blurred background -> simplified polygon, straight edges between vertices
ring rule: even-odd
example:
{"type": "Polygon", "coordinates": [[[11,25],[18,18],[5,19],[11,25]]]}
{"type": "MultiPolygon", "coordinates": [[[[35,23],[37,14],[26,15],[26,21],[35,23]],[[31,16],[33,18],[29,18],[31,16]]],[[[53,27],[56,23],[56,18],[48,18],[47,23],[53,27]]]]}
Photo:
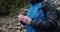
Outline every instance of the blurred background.
{"type": "MultiPolygon", "coordinates": [[[[21,24],[20,23],[17,18],[17,16],[21,13],[25,15],[26,15],[27,10],[28,12],[29,5],[29,1],[26,2],[26,0],[0,0],[0,32],[25,32],[26,30],[25,31],[25,26],[21,24]]],[[[57,9],[59,14],[60,14],[60,0],[50,0],[57,6],[56,9],[57,9]]],[[[60,21],[58,21],[59,28],[60,30],[60,21]]]]}

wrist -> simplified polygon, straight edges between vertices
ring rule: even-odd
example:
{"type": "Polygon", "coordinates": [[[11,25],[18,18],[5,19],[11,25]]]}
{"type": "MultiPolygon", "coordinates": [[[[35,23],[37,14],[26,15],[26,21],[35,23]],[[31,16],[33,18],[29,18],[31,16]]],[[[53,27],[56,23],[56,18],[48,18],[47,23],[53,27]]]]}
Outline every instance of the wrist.
{"type": "Polygon", "coordinates": [[[29,25],[31,23],[31,19],[29,19],[28,22],[29,25]]]}

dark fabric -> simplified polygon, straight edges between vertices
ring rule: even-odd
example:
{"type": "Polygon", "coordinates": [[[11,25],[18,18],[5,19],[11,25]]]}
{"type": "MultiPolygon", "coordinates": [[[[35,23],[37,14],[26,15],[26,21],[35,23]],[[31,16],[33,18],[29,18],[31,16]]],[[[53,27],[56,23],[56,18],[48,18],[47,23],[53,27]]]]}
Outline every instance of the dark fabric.
{"type": "Polygon", "coordinates": [[[58,15],[58,19],[60,22],[60,11],[57,10],[58,15]]]}
{"type": "Polygon", "coordinates": [[[44,1],[42,0],[30,0],[30,3],[33,5],[37,3],[44,1]]]}
{"type": "Polygon", "coordinates": [[[32,4],[35,4],[36,2],[36,0],[30,0],[31,5],[32,4]]]}
{"type": "Polygon", "coordinates": [[[19,22],[24,25],[26,25],[23,21],[19,22]]]}
{"type": "Polygon", "coordinates": [[[46,3],[46,7],[43,8],[46,9],[46,16],[45,20],[39,20],[41,19],[35,20],[37,19],[32,19],[31,24],[31,26],[35,29],[36,29],[37,32],[59,32],[57,31],[58,27],[57,29],[58,25],[57,26],[58,22],[57,24],[58,20],[58,17],[57,12],[55,8],[55,7],[52,2],[48,1],[46,3]]]}

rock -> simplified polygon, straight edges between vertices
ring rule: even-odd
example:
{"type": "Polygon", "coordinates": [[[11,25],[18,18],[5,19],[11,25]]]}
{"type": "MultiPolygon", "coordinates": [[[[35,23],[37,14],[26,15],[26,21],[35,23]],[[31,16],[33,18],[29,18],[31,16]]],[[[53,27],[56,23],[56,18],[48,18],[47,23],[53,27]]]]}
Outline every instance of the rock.
{"type": "Polygon", "coordinates": [[[60,7],[59,7],[55,9],[59,10],[57,11],[60,11],[60,7]]]}
{"type": "Polygon", "coordinates": [[[20,32],[20,30],[17,30],[17,32],[20,32]]]}
{"type": "Polygon", "coordinates": [[[0,30],[2,30],[2,27],[0,27],[0,30]]]}

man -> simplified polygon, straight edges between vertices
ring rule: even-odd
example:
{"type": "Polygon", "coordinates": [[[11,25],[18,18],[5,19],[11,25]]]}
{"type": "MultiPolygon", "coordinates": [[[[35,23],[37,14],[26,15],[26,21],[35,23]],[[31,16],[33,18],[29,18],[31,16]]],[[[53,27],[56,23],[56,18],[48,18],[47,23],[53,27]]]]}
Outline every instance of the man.
{"type": "Polygon", "coordinates": [[[18,16],[19,21],[22,23],[26,24],[26,32],[57,32],[57,23],[58,19],[57,21],[58,17],[58,16],[55,8],[53,4],[52,6],[52,2],[48,0],[46,3],[46,5],[45,7],[43,1],[45,0],[30,0],[30,4],[31,4],[29,9],[27,13],[27,16],[25,16],[21,14],[18,16]],[[50,5],[50,3],[51,3],[51,4],[50,5]]]}

